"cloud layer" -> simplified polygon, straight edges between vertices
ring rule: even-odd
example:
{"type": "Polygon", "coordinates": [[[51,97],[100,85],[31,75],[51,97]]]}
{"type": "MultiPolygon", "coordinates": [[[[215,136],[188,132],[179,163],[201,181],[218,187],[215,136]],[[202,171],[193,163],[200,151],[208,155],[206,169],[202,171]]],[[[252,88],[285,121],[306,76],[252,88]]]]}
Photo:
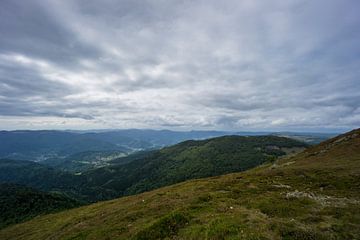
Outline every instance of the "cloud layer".
{"type": "Polygon", "coordinates": [[[29,1],[3,0],[0,4],[0,122],[3,129],[24,128],[162,128],[187,129],[260,130],[291,130],[348,129],[360,126],[360,3],[355,0],[329,0],[256,1],[252,0],[204,1],[154,1],[38,0],[29,1]]]}

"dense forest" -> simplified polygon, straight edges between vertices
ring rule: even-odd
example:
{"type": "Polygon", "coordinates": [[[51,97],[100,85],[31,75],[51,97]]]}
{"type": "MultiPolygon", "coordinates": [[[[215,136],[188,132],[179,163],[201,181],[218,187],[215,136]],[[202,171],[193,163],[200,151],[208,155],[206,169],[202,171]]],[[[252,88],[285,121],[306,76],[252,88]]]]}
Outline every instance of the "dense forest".
{"type": "Polygon", "coordinates": [[[52,213],[63,210],[80,206],[82,203],[75,200],[67,197],[59,193],[48,193],[36,190],[36,189],[14,184],[10,184],[2,183],[0,186],[0,229],[8,225],[21,222],[42,214],[52,213]]]}
{"type": "Polygon", "coordinates": [[[307,145],[301,142],[286,138],[273,136],[225,136],[216,138],[198,141],[190,140],[146,154],[139,154],[130,162],[126,164],[116,165],[112,165],[83,173],[82,176],[86,177],[90,185],[113,190],[121,195],[125,195],[137,193],[191,179],[198,178],[221,175],[222,174],[247,170],[268,161],[272,161],[278,157],[285,154],[290,149],[297,150],[305,148],[307,145]]]}
{"type": "Polygon", "coordinates": [[[226,136],[211,139],[186,141],[163,149],[137,153],[110,161],[108,166],[82,172],[77,174],[52,168],[39,163],[8,159],[0,159],[0,182],[6,182],[22,184],[44,191],[58,191],[78,200],[89,202],[110,199],[117,197],[141,192],[190,179],[212,176],[239,171],[243,171],[261,164],[267,161],[273,161],[277,156],[285,155],[288,149],[303,149],[307,144],[287,138],[272,136],[253,136],[249,137],[235,136],[226,136]]]}

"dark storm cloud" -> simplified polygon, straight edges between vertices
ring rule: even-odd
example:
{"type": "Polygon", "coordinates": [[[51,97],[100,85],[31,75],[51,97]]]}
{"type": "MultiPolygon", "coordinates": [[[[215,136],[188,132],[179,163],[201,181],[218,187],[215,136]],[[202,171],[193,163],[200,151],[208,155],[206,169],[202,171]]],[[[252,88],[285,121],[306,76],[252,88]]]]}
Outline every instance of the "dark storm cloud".
{"type": "Polygon", "coordinates": [[[54,127],[154,127],[191,128],[252,129],[292,129],[349,128],[358,127],[360,123],[360,58],[360,27],[359,2],[354,0],[316,1],[255,1],[251,0],[235,1],[151,1],[79,0],[75,1],[35,0],[31,1],[5,0],[0,2],[0,122],[4,128],[17,128],[26,121],[31,128],[37,124],[54,127]]]}
{"type": "Polygon", "coordinates": [[[72,33],[61,25],[42,5],[41,1],[17,1],[5,0],[1,2],[0,15],[0,32],[2,36],[0,39],[0,53],[6,54],[9,53],[19,53],[26,54],[26,56],[38,58],[71,68],[78,65],[78,58],[96,58],[100,56],[96,48],[89,46],[77,40],[72,33]]]}

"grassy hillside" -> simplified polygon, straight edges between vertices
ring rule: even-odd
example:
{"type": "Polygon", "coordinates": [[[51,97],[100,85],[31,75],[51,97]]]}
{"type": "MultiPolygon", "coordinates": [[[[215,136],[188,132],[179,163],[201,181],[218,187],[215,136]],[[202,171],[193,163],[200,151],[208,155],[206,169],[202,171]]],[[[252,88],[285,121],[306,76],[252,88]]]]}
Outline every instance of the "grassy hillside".
{"type": "Polygon", "coordinates": [[[71,208],[77,207],[82,204],[74,200],[63,195],[57,194],[51,194],[39,191],[32,188],[27,187],[19,185],[11,184],[0,184],[0,229],[8,225],[21,222],[42,214],[54,212],[71,208]]]}
{"type": "Polygon", "coordinates": [[[82,176],[87,178],[90,185],[101,187],[105,189],[114,191],[122,195],[134,194],[184,181],[190,179],[220,175],[226,173],[243,171],[259,165],[267,161],[271,161],[289,151],[294,151],[305,148],[306,144],[291,139],[273,136],[253,136],[249,137],[237,136],[225,136],[199,141],[186,141],[176,145],[147,153],[138,154],[128,164],[116,165],[85,172],[82,176]]]}
{"type": "Polygon", "coordinates": [[[209,178],[189,181],[133,196],[98,203],[83,207],[37,218],[27,222],[6,228],[0,231],[0,238],[5,239],[162,239],[166,238],[175,239],[360,239],[360,129],[330,140],[313,147],[295,156],[284,158],[272,163],[244,172],[209,178]]]}

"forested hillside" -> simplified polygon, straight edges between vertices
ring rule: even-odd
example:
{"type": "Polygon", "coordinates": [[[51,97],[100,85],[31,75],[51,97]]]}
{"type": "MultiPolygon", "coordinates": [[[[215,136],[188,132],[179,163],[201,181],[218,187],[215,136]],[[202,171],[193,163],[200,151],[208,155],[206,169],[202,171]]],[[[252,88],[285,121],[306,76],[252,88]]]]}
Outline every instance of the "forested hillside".
{"type": "Polygon", "coordinates": [[[278,157],[292,151],[298,151],[303,149],[308,145],[291,139],[273,136],[253,136],[249,137],[237,136],[226,136],[211,139],[196,141],[188,141],[169,147],[147,153],[139,154],[129,164],[112,165],[83,173],[82,176],[86,177],[91,185],[113,190],[124,195],[133,194],[195,178],[215,176],[227,173],[243,171],[254,167],[268,161],[272,161],[278,157]]]}
{"type": "MultiPolygon", "coordinates": [[[[109,166],[102,167],[77,174],[56,169],[35,162],[5,159],[0,159],[0,182],[6,182],[27,185],[43,191],[58,191],[82,201],[93,202],[146,191],[190,179],[212,176],[244,170],[257,166],[267,161],[273,161],[276,157],[284,155],[288,152],[301,150],[307,145],[291,139],[273,136],[255,136],[249,137],[229,136],[196,141],[188,141],[169,147],[148,152],[140,152],[133,155],[108,162],[109,166]]],[[[73,167],[73,159],[68,167],[73,167]]]]}
{"type": "Polygon", "coordinates": [[[21,222],[42,214],[51,213],[67,209],[77,207],[81,205],[81,203],[75,200],[58,193],[47,193],[31,188],[19,185],[13,184],[0,184],[0,229],[8,225],[21,222]]]}

